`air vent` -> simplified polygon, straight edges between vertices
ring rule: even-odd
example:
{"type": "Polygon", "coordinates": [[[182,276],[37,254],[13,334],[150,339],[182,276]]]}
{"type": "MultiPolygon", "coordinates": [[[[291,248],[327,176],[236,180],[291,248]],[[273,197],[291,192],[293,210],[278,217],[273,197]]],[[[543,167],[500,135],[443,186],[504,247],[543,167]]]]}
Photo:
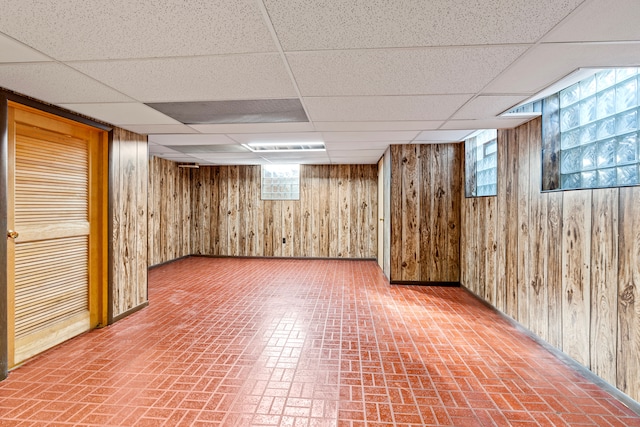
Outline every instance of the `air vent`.
{"type": "Polygon", "coordinates": [[[326,151],[325,144],[322,142],[285,142],[281,143],[273,142],[254,142],[256,143],[242,144],[253,152],[298,152],[302,151],[306,152],[313,151],[326,151]]]}
{"type": "Polygon", "coordinates": [[[234,144],[226,144],[204,145],[167,145],[166,147],[179,152],[187,154],[200,153],[246,153],[248,149],[240,145],[234,144]]]}
{"type": "Polygon", "coordinates": [[[149,103],[147,105],[185,124],[222,124],[245,123],[272,123],[295,122],[305,122],[309,121],[299,99],[266,99],[262,100],[241,100],[219,101],[183,102],[149,103]]]}

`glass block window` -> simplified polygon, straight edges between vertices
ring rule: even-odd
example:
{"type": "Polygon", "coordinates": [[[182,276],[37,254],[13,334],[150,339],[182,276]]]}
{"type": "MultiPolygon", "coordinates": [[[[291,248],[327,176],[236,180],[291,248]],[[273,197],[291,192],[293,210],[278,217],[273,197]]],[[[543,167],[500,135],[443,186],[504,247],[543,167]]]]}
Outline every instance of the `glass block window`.
{"type": "Polygon", "coordinates": [[[466,140],[465,141],[465,191],[466,197],[470,197],[493,196],[497,195],[497,130],[496,129],[485,130],[466,140]]]}
{"type": "Polygon", "coordinates": [[[300,165],[296,164],[288,164],[286,165],[262,165],[261,188],[261,196],[262,200],[299,200],[300,174],[300,165]]]}
{"type": "Polygon", "coordinates": [[[606,69],[559,92],[560,142],[560,185],[562,189],[609,187],[640,184],[640,153],[638,75],[638,68],[606,69]]]}

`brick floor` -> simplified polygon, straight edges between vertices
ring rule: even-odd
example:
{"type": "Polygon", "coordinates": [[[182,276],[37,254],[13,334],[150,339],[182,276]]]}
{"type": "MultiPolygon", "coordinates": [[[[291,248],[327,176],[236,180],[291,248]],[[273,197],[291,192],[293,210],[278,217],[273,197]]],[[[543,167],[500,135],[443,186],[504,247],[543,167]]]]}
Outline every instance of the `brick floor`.
{"type": "Polygon", "coordinates": [[[581,376],[459,288],[389,286],[374,261],[358,261],[189,258],[151,270],[149,277],[149,307],[107,328],[87,333],[51,350],[11,372],[9,378],[0,384],[0,426],[73,425],[126,426],[413,426],[436,425],[475,426],[562,426],[567,425],[640,426],[640,418],[604,391],[581,376]]]}

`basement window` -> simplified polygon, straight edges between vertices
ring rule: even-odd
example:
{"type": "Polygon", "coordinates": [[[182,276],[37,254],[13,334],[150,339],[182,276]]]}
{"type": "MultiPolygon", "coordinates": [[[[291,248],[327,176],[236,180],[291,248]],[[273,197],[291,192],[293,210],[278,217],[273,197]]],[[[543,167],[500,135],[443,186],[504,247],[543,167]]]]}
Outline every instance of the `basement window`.
{"type": "Polygon", "coordinates": [[[299,200],[300,176],[300,164],[289,164],[279,165],[269,164],[261,166],[261,196],[262,200],[299,200]]]}
{"type": "Polygon", "coordinates": [[[466,197],[472,197],[493,196],[497,195],[497,129],[490,129],[478,132],[471,137],[465,140],[465,193],[466,197]]]}
{"type": "Polygon", "coordinates": [[[591,73],[582,75],[580,80],[559,91],[544,98],[542,112],[542,140],[543,190],[557,190],[586,189],[640,185],[640,118],[639,68],[596,69],[580,71],[591,73]]]}

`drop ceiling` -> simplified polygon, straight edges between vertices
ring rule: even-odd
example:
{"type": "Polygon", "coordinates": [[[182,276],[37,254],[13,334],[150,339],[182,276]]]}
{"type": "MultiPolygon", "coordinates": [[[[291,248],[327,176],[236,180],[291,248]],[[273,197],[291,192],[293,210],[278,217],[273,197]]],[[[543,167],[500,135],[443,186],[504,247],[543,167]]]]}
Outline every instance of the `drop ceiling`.
{"type": "Polygon", "coordinates": [[[150,153],[170,160],[203,164],[328,163],[375,163],[390,144],[458,142],[477,129],[515,127],[529,118],[499,117],[501,113],[582,67],[640,66],[640,3],[636,0],[486,0],[432,0],[365,0],[189,0],[88,2],[77,0],[40,1],[32,0],[1,0],[0,29],[0,86],[149,137],[150,153]],[[255,153],[241,145],[258,142],[325,143],[326,151],[255,153]],[[289,102],[302,107],[293,115],[269,115],[242,107],[281,104],[289,102]],[[220,107],[228,114],[209,117],[207,108],[220,107]]]}

